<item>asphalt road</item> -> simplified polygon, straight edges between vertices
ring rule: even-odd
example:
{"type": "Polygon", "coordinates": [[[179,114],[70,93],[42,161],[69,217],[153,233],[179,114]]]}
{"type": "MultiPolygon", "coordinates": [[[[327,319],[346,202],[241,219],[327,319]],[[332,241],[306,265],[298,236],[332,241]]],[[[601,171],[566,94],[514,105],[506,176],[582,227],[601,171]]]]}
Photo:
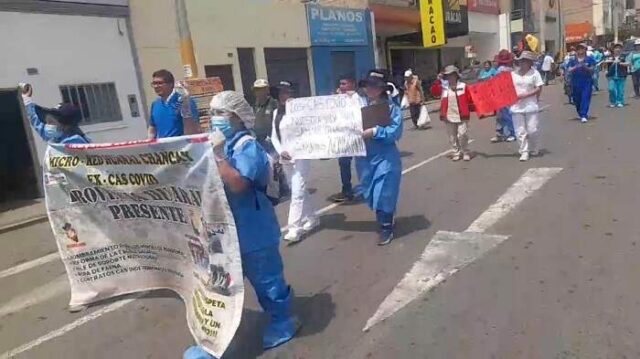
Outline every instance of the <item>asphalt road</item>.
{"type": "MultiPolygon", "coordinates": [[[[636,358],[640,357],[640,270],[636,256],[640,254],[640,221],[636,220],[640,199],[640,162],[635,144],[640,133],[640,101],[622,109],[606,109],[607,95],[604,91],[594,97],[592,122],[580,124],[572,107],[565,105],[560,85],[546,87],[541,100],[550,107],[540,115],[544,156],[525,163],[518,162],[515,143],[489,144],[494,124],[493,119],[471,120],[474,158],[470,163],[453,163],[443,154],[448,148],[444,128],[435,117],[433,130],[415,131],[407,126],[401,144],[405,173],[397,218],[397,238],[389,247],[377,248],[374,217],[365,205],[343,205],[323,213],[321,228],[298,245],[282,248],[287,277],[295,290],[295,311],[305,324],[298,338],[282,347],[265,353],[260,348],[260,334],[265,322],[249,285],[242,324],[224,358],[636,358]],[[559,167],[561,171],[487,230],[509,238],[372,328],[363,333],[365,323],[414,264],[437,231],[462,232],[530,168],[559,167]]],[[[48,224],[43,223],[0,235],[0,358],[19,350],[18,358],[178,358],[192,341],[186,326],[184,304],[169,291],[156,291],[137,299],[112,300],[72,315],[65,310],[70,295],[60,260],[47,261],[21,273],[2,276],[5,270],[56,251],[48,224]]],[[[329,205],[328,196],[340,190],[337,160],[314,162],[312,186],[318,209],[329,205]]],[[[277,207],[282,225],[286,222],[287,205],[277,207]]]]}

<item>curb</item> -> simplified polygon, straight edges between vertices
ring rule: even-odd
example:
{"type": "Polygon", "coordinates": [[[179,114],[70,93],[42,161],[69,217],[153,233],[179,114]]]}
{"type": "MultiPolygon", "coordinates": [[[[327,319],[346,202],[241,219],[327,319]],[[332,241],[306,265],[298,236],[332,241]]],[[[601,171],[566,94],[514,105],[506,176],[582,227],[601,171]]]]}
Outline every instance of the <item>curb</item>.
{"type": "Polygon", "coordinates": [[[4,233],[20,229],[29,226],[33,224],[44,222],[48,220],[48,216],[45,214],[43,214],[38,216],[32,217],[19,221],[0,226],[0,234],[4,234],[4,233]]]}

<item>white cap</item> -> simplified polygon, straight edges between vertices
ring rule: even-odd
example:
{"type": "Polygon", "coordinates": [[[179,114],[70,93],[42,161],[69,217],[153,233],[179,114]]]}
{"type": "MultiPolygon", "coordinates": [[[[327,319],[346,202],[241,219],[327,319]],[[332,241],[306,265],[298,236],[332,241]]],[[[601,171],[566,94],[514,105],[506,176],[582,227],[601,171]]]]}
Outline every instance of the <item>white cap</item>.
{"type": "Polygon", "coordinates": [[[269,86],[269,84],[267,80],[263,79],[257,79],[253,84],[253,88],[264,88],[269,86]]]}
{"type": "Polygon", "coordinates": [[[640,39],[636,39],[634,42],[634,45],[640,45],[640,39]]]}
{"type": "Polygon", "coordinates": [[[413,75],[413,73],[411,69],[409,69],[404,72],[404,77],[409,77],[413,75]]]}

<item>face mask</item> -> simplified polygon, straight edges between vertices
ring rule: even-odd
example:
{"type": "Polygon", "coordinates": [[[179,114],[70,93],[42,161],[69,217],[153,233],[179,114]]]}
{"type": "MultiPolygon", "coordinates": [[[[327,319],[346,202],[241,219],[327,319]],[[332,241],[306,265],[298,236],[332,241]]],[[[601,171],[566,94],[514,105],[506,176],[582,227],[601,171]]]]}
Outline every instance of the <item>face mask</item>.
{"type": "Polygon", "coordinates": [[[220,116],[212,116],[210,120],[212,129],[216,128],[222,132],[227,139],[232,138],[235,132],[231,125],[228,117],[220,116]]]}
{"type": "Polygon", "coordinates": [[[51,140],[59,139],[63,135],[61,131],[58,128],[58,126],[50,124],[46,124],[44,128],[44,132],[46,137],[51,140]]]}

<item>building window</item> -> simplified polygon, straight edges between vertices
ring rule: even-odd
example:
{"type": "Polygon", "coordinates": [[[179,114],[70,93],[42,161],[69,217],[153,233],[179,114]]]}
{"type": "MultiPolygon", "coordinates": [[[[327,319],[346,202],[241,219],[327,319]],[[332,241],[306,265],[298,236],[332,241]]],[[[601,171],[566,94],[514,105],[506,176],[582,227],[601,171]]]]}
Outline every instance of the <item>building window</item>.
{"type": "Polygon", "coordinates": [[[123,119],[116,90],[115,83],[100,83],[76,85],[66,85],[60,86],[61,95],[64,103],[72,103],[76,105],[80,108],[82,116],[81,125],[85,125],[116,121],[120,121],[123,119]]]}

